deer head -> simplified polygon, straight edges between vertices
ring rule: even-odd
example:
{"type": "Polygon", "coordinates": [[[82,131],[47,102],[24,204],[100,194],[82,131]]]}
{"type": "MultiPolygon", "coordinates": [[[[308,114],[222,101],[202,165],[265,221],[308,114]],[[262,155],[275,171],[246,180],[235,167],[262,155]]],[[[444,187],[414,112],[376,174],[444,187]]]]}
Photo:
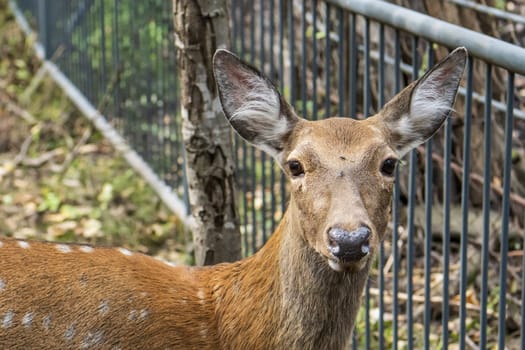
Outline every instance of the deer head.
{"type": "Polygon", "coordinates": [[[269,79],[225,49],[217,51],[214,57],[214,70],[220,98],[224,112],[230,124],[242,138],[274,157],[291,181],[291,193],[287,214],[291,223],[289,233],[294,239],[303,241],[323,258],[326,264],[336,271],[359,271],[369,262],[377,246],[384,236],[388,224],[396,164],[405,154],[432,136],[444,122],[451,111],[466,62],[467,52],[465,48],[458,48],[418,80],[409,85],[394,98],[377,114],[365,120],[356,120],[349,118],[330,118],[318,121],[308,121],[297,116],[293,109],[283,98],[269,79]]]}

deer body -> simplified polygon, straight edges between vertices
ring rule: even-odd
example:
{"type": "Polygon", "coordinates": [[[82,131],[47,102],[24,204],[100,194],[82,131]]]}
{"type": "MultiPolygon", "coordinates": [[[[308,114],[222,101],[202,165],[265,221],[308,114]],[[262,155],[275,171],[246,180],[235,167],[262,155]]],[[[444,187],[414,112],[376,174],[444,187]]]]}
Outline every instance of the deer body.
{"type": "Polygon", "coordinates": [[[286,233],[282,230],[286,218],[262,250],[253,256],[235,263],[204,267],[171,266],[142,254],[111,248],[93,248],[89,246],[73,244],[69,245],[8,239],[2,240],[0,256],[10,255],[10,259],[1,261],[2,271],[14,271],[23,266],[26,271],[30,271],[31,281],[19,273],[0,281],[0,349],[54,349],[75,348],[100,349],[341,349],[346,342],[358,309],[360,296],[367,274],[341,274],[332,270],[317,255],[307,256],[303,264],[294,265],[291,260],[301,259],[293,256],[297,249],[309,249],[284,244],[286,233]],[[319,324],[327,325],[320,329],[319,324]]]}
{"type": "Polygon", "coordinates": [[[144,255],[121,249],[0,239],[0,349],[39,349],[87,348],[100,349],[343,349],[348,345],[375,251],[387,228],[396,160],[432,135],[444,121],[453,103],[466,58],[466,50],[458,49],[439,65],[394,98],[379,114],[364,121],[340,118],[312,122],[298,118],[268,80],[225,50],[216,52],[214,67],[223,109],[233,128],[243,137],[274,157],[291,180],[291,194],[288,207],[277,229],[263,248],[252,256],[238,262],[206,267],[171,266],[144,255]]]}

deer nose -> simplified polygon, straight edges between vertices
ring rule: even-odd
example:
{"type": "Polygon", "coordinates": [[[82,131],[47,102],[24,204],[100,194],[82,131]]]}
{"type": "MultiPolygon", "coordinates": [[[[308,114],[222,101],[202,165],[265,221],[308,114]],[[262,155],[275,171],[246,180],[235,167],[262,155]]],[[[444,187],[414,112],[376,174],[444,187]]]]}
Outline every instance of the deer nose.
{"type": "Polygon", "coordinates": [[[335,227],[329,229],[328,236],[329,250],[333,256],[343,261],[358,261],[365,256],[369,254],[370,248],[370,240],[371,232],[369,227],[363,224],[362,226],[353,231],[350,232],[341,228],[335,227]]]}

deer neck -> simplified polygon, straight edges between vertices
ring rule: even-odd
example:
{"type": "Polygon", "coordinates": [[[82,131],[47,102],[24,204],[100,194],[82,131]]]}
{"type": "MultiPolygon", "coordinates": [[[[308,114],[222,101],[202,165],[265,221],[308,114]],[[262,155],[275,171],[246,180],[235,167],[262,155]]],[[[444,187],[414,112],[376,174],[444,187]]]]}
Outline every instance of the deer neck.
{"type": "MultiPolygon", "coordinates": [[[[277,229],[264,247],[253,256],[231,266],[228,273],[233,274],[230,285],[222,290],[223,295],[217,301],[217,314],[228,314],[221,311],[227,305],[238,309],[231,314],[236,315],[237,319],[218,321],[219,327],[225,326],[224,330],[251,327],[251,334],[265,334],[263,338],[268,340],[268,344],[251,344],[249,339],[242,340],[241,347],[260,346],[268,348],[333,349],[344,348],[349,341],[359,307],[361,297],[367,278],[370,264],[357,273],[333,271],[326,262],[305,240],[300,223],[297,219],[299,214],[294,206],[290,205],[277,229]]],[[[235,334],[231,334],[228,340],[232,340],[235,334]]]]}
{"type": "Polygon", "coordinates": [[[370,262],[360,272],[337,272],[331,269],[324,258],[311,247],[306,240],[300,218],[301,214],[292,202],[287,213],[286,231],[282,233],[282,241],[280,253],[280,281],[282,288],[281,312],[283,313],[282,318],[285,324],[282,329],[290,329],[290,334],[297,334],[297,346],[304,348],[309,345],[316,349],[337,349],[345,347],[350,338],[360,304],[362,293],[368,277],[370,262]]]}

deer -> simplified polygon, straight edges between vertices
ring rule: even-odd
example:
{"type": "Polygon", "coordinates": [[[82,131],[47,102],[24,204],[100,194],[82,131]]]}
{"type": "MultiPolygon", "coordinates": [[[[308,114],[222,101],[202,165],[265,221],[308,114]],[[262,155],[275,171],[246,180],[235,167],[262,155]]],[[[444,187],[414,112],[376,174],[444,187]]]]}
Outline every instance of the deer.
{"type": "Polygon", "coordinates": [[[287,209],[270,239],[258,252],[237,262],[198,267],[172,265],[123,248],[95,247],[86,244],[45,242],[0,238],[0,349],[343,349],[349,345],[364,290],[376,252],[388,229],[395,170],[400,158],[435,134],[451,113],[467,59],[466,48],[457,48],[442,61],[399,93],[376,115],[361,120],[339,117],[313,121],[300,118],[267,77],[225,49],[217,50],[213,58],[213,68],[220,102],[231,127],[244,139],[273,157],[289,179],[290,191],[287,209]]]}

